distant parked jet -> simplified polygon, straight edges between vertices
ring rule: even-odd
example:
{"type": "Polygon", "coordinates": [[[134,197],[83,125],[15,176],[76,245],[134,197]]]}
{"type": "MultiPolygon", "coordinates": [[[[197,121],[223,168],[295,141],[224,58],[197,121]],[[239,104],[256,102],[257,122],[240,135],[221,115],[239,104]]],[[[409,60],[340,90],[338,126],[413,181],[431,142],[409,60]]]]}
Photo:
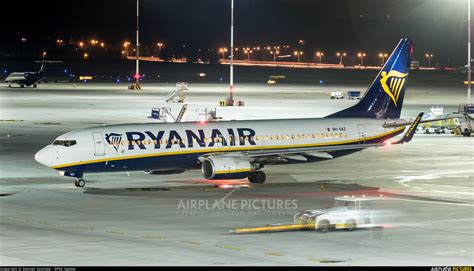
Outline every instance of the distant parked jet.
{"type": "Polygon", "coordinates": [[[43,60],[41,61],[35,61],[36,63],[40,63],[42,64],[39,71],[33,72],[14,72],[10,74],[4,81],[8,83],[8,87],[12,87],[12,84],[17,84],[22,88],[32,86],[36,89],[37,85],[47,78],[46,69],[46,65],[52,63],[59,63],[63,61],[57,61],[43,60]]]}

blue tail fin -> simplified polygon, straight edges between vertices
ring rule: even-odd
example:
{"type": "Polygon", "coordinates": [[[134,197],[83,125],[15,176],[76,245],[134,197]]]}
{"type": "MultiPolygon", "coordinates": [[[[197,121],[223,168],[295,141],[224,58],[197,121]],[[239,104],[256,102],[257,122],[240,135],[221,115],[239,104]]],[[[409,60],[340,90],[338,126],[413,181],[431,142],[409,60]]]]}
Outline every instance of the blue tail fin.
{"type": "Polygon", "coordinates": [[[400,118],[401,111],[410,68],[411,56],[413,52],[414,44],[411,40],[403,37],[371,85],[366,92],[363,98],[354,106],[327,116],[329,118],[383,118],[396,119],[400,118]]]}

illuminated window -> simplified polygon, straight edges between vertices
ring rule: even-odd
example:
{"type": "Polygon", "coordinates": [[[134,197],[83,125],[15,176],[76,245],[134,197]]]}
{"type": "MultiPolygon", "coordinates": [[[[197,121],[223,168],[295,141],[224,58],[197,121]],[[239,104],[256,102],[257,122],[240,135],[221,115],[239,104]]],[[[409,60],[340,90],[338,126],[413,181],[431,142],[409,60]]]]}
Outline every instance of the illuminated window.
{"type": "Polygon", "coordinates": [[[303,139],[307,138],[306,137],[303,133],[302,138],[303,139]]]}
{"type": "Polygon", "coordinates": [[[276,135],[276,140],[279,140],[279,135],[276,135]]]}
{"type": "Polygon", "coordinates": [[[296,139],[295,138],[295,135],[294,134],[291,136],[292,140],[296,139]]]}
{"type": "Polygon", "coordinates": [[[287,134],[286,139],[289,140],[290,138],[289,134],[288,136],[287,134]]]}
{"type": "Polygon", "coordinates": [[[274,141],[272,140],[274,140],[274,136],[272,136],[274,135],[270,136],[270,140],[274,141]]]}

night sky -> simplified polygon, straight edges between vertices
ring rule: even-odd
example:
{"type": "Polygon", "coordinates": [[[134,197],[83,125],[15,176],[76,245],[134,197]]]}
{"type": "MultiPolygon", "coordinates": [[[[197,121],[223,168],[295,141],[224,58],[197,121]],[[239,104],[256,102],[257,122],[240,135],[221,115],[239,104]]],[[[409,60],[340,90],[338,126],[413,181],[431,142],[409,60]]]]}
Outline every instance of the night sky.
{"type": "MultiPolygon", "coordinates": [[[[361,50],[375,54],[382,50],[390,52],[401,37],[406,36],[412,37],[417,45],[416,51],[419,59],[427,52],[435,54],[436,61],[457,66],[466,64],[467,15],[466,0],[396,0],[389,1],[361,0],[235,0],[235,40],[237,46],[283,44],[296,44],[299,39],[306,40],[306,46],[330,52],[345,50],[351,53],[361,50]]],[[[8,7],[3,3],[0,23],[2,30],[1,46],[8,48],[16,45],[21,37],[26,36],[31,41],[61,38],[66,40],[96,37],[111,43],[120,43],[126,40],[134,40],[135,22],[135,0],[93,0],[67,1],[45,0],[43,1],[9,1],[8,7]]],[[[141,0],[141,15],[142,43],[150,43],[160,41],[176,46],[187,44],[195,48],[217,48],[229,44],[230,0],[141,0]]]]}

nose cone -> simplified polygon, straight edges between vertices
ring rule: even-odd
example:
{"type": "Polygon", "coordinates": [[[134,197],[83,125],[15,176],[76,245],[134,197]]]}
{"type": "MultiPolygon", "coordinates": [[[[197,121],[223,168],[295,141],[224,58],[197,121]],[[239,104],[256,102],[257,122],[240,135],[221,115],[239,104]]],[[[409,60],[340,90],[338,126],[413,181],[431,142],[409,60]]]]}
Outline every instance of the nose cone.
{"type": "Polygon", "coordinates": [[[50,146],[48,146],[38,151],[35,155],[35,160],[39,163],[45,166],[49,167],[53,167],[54,163],[54,157],[53,152],[50,148],[50,146]]]}

